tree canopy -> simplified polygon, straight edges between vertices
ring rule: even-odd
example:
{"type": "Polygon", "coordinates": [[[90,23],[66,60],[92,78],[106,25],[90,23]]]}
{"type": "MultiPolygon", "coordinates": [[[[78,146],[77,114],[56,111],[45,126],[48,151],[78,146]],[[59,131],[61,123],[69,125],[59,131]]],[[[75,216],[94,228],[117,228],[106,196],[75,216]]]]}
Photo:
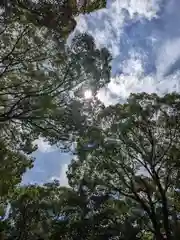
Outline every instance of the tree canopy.
{"type": "MultiPolygon", "coordinates": [[[[82,135],[78,132],[79,136],[74,159],[69,166],[67,175],[69,182],[69,187],[62,187],[57,181],[40,186],[36,185],[14,187],[14,191],[8,190],[12,193],[2,201],[2,208],[7,209],[7,199],[10,206],[9,215],[3,221],[3,234],[9,239],[65,239],[70,240],[78,239],[97,240],[108,239],[132,240],[136,239],[147,240],[151,239],[162,240],[177,240],[180,234],[179,209],[179,152],[180,136],[179,131],[180,95],[175,93],[161,97],[155,94],[131,94],[126,103],[113,106],[105,107],[94,99],[88,100],[96,105],[92,114],[92,108],[85,108],[90,111],[91,115],[85,114],[86,130],[82,135]],[[86,118],[90,119],[88,124],[86,118]]],[[[84,101],[83,106],[88,104],[84,101]]]]}
{"type": "Polygon", "coordinates": [[[70,134],[65,129],[65,121],[68,128],[67,118],[73,101],[75,101],[75,93],[80,88],[93,86],[94,91],[97,91],[101,86],[109,81],[110,77],[110,55],[106,49],[97,50],[94,41],[92,37],[85,34],[78,34],[72,42],[72,47],[62,47],[49,33],[47,28],[35,25],[18,18],[19,19],[12,19],[5,23],[1,27],[1,35],[0,44],[2,50],[0,54],[0,118],[1,138],[7,141],[11,141],[11,145],[16,149],[20,149],[28,153],[34,150],[32,146],[32,141],[40,136],[47,138],[50,142],[55,143],[61,140],[68,140],[70,134]]]}
{"type": "Polygon", "coordinates": [[[155,239],[178,239],[179,234],[179,212],[178,208],[179,194],[179,154],[180,134],[179,130],[180,104],[180,94],[168,94],[163,97],[153,94],[150,95],[144,93],[136,95],[132,94],[126,103],[108,107],[101,111],[96,118],[96,135],[93,133],[86,137],[85,143],[88,137],[91,142],[93,138],[96,143],[95,147],[89,149],[84,152],[83,138],[79,147],[79,155],[78,160],[74,160],[69,168],[69,175],[70,185],[76,188],[81,184],[81,181],[93,182],[98,187],[100,187],[114,196],[120,201],[126,203],[130,201],[132,205],[128,210],[136,217],[137,225],[139,220],[144,223],[140,233],[145,232],[155,237],[155,239]]]}
{"type": "Polygon", "coordinates": [[[0,3],[0,150],[1,163],[0,168],[0,240],[116,240],[178,240],[180,235],[180,193],[179,189],[180,167],[180,97],[178,93],[167,94],[163,96],[144,93],[130,95],[126,102],[106,107],[100,101],[97,96],[98,91],[110,81],[111,63],[111,55],[106,48],[97,49],[93,37],[83,33],[76,33],[70,45],[66,44],[67,37],[76,25],[75,18],[78,14],[91,12],[105,6],[105,1],[57,1],[9,0],[0,3]],[[33,167],[33,159],[30,154],[37,149],[33,142],[41,136],[52,144],[64,145],[68,150],[68,144],[75,143],[74,156],[68,169],[67,175],[69,183],[69,187],[64,187],[57,181],[36,185],[23,186],[21,179],[26,170],[33,167]],[[86,90],[92,91],[92,97],[88,99],[83,98],[86,90]]]}
{"type": "Polygon", "coordinates": [[[54,34],[59,36],[59,40],[64,41],[73,30],[75,29],[76,25],[75,17],[82,13],[89,13],[102,8],[106,6],[106,0],[82,0],[76,1],[78,0],[40,0],[7,0],[1,2],[0,5],[3,17],[3,19],[7,20],[14,17],[23,18],[24,22],[32,23],[37,26],[47,27],[50,32],[54,34]]]}

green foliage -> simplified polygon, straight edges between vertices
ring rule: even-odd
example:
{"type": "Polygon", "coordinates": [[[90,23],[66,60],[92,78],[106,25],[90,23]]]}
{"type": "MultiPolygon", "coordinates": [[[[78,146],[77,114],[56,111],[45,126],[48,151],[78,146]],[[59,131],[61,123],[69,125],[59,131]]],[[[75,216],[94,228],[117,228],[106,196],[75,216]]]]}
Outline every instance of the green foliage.
{"type": "Polygon", "coordinates": [[[82,92],[85,87],[91,88],[94,92],[109,81],[110,77],[110,69],[109,64],[111,59],[109,54],[106,49],[97,50],[92,37],[85,34],[77,35],[72,43],[72,46],[65,49],[49,30],[46,26],[37,25],[26,20],[14,17],[10,19],[1,26],[1,35],[0,44],[2,50],[0,56],[0,128],[1,138],[14,148],[23,150],[25,152],[30,153],[35,150],[31,143],[40,136],[47,138],[51,143],[55,143],[61,140],[69,141],[69,133],[72,137],[73,133],[69,129],[71,125],[76,129],[71,118],[72,112],[72,105],[75,100],[75,92],[82,92]]]}
{"type": "Polygon", "coordinates": [[[12,193],[15,186],[21,182],[21,178],[22,176],[25,172],[27,168],[31,168],[32,167],[33,159],[30,158],[19,152],[11,150],[8,146],[4,145],[1,141],[0,146],[0,155],[1,159],[0,170],[0,199],[3,198],[8,197],[8,195],[12,193]]]}
{"type": "MultiPolygon", "coordinates": [[[[178,240],[180,231],[179,214],[179,149],[180,141],[179,137],[180,95],[174,93],[160,97],[155,94],[132,94],[125,104],[119,104],[105,108],[96,99],[91,99],[89,103],[80,101],[79,106],[82,110],[82,125],[86,126],[86,130],[81,135],[81,131],[77,132],[79,137],[77,142],[76,157],[69,166],[68,175],[70,188],[61,187],[58,182],[48,183],[41,186],[34,185],[30,186],[16,187],[12,193],[8,195],[10,210],[8,218],[4,222],[4,234],[9,239],[63,239],[72,240],[76,239],[95,240],[107,239],[134,240],[140,239],[145,240],[153,239],[160,240],[178,240]],[[93,140],[97,143],[92,146],[93,140]],[[87,146],[88,140],[91,146],[87,146]]],[[[7,197],[2,200],[2,216],[7,207],[7,197]]],[[[18,183],[14,182],[14,186],[18,183]]]]}
{"type": "MultiPolygon", "coordinates": [[[[174,200],[178,198],[179,179],[180,167],[179,169],[180,127],[180,110],[179,106],[180,100],[180,95],[175,93],[166,95],[164,97],[160,97],[155,94],[150,95],[144,93],[140,94],[132,94],[124,105],[119,104],[105,108],[98,114],[94,124],[97,126],[96,131],[100,133],[101,139],[95,147],[88,150],[83,156],[84,150],[84,145],[88,140],[92,143],[93,135],[87,135],[78,147],[79,160],[74,161],[69,168],[69,183],[76,188],[83,177],[88,181],[93,181],[95,185],[100,186],[113,194],[117,195],[119,200],[127,201],[132,200],[133,208],[130,207],[131,213],[137,218],[141,219],[141,223],[146,231],[154,235],[155,239],[162,239],[164,235],[168,239],[177,239],[179,232],[179,224],[178,215],[179,217],[178,205],[175,206],[174,200]]],[[[93,141],[96,142],[96,136],[93,141]]],[[[140,235],[144,235],[143,231],[140,235]]]]}
{"type": "MultiPolygon", "coordinates": [[[[94,11],[95,10],[97,10],[105,7],[106,5],[106,0],[93,0],[87,1],[89,0],[84,0],[82,5],[79,9],[80,9],[80,12],[90,13],[94,11]]],[[[79,6],[80,5],[81,5],[81,1],[80,2],[79,6]]]]}
{"type": "Polygon", "coordinates": [[[15,1],[0,2],[0,17],[1,21],[0,32],[0,136],[0,154],[1,158],[0,173],[0,226],[2,231],[0,238],[15,239],[50,239],[56,234],[55,228],[60,229],[59,217],[66,215],[71,219],[70,225],[76,224],[73,219],[81,218],[81,212],[78,207],[84,205],[78,194],[70,189],[60,188],[58,183],[49,184],[42,186],[36,186],[20,187],[21,179],[27,168],[32,168],[33,160],[28,156],[38,148],[33,143],[39,136],[47,139],[51,144],[72,142],[83,127],[84,113],[88,111],[83,102],[83,91],[91,88],[94,94],[105,84],[109,82],[110,76],[110,55],[106,49],[97,49],[94,42],[93,38],[85,34],[78,34],[73,40],[71,46],[65,46],[66,37],[75,26],[74,16],[81,11],[75,6],[71,6],[72,2],[65,4],[61,1],[56,2],[41,1],[32,4],[32,1],[15,1]],[[8,210],[10,205],[10,213],[8,210]]]}
{"type": "Polygon", "coordinates": [[[1,3],[0,2],[0,6],[3,16],[6,20],[10,18],[19,18],[23,19],[24,23],[32,23],[36,26],[46,27],[56,37],[64,44],[65,41],[70,33],[74,30],[76,26],[76,22],[74,18],[78,15],[82,13],[89,13],[96,10],[103,8],[106,4],[106,0],[80,1],[78,4],[76,0],[52,0],[54,1],[48,0],[35,1],[31,0],[8,0],[1,3]]]}
{"type": "Polygon", "coordinates": [[[32,185],[32,186],[17,188],[10,202],[11,206],[10,213],[7,222],[6,221],[5,235],[9,239],[68,239],[66,240],[75,239],[109,239],[113,236],[117,236],[121,234],[125,237],[128,234],[127,227],[131,228],[131,238],[125,238],[128,239],[136,239],[136,236],[139,230],[132,225],[132,219],[128,221],[127,215],[125,211],[124,204],[120,205],[114,198],[97,190],[92,191],[87,195],[85,191],[82,189],[77,192],[69,188],[64,188],[59,186],[58,181],[40,186],[32,185]],[[126,224],[124,221],[126,218],[126,224]]]}
{"type": "Polygon", "coordinates": [[[74,18],[79,13],[88,13],[105,6],[105,1],[83,1],[82,6],[78,6],[75,0],[63,1],[47,1],[15,0],[0,3],[0,16],[1,20],[0,33],[0,153],[1,160],[0,169],[0,239],[17,240],[53,240],[57,239],[70,240],[141,240],[178,240],[180,235],[180,194],[179,190],[180,168],[180,95],[175,93],[169,94],[162,97],[155,94],[131,94],[126,103],[113,106],[105,107],[96,97],[98,90],[110,81],[110,66],[111,56],[105,48],[97,49],[92,37],[86,34],[77,33],[73,39],[70,46],[65,45],[67,37],[76,25],[74,18]],[[33,167],[33,160],[29,155],[37,149],[32,142],[39,137],[43,137],[52,144],[58,143],[62,144],[76,142],[75,157],[69,166],[68,173],[69,187],[61,187],[58,181],[41,185],[32,185],[24,186],[20,185],[22,176],[28,168],[33,167]],[[93,94],[92,99],[85,100],[83,95],[85,91],[90,89],[93,94]]]}

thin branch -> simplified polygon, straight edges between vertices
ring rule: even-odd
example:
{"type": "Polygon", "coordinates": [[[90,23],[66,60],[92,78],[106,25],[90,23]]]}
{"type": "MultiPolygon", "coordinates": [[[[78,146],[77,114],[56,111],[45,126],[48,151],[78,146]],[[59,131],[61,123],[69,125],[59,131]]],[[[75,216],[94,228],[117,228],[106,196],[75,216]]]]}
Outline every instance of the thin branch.
{"type": "Polygon", "coordinates": [[[7,24],[2,31],[1,30],[0,35],[4,33],[6,31],[7,27],[7,24]]]}
{"type": "Polygon", "coordinates": [[[22,38],[26,31],[29,27],[30,26],[26,26],[25,28],[21,33],[17,39],[13,47],[9,53],[5,56],[3,57],[1,61],[3,62],[5,59],[9,59],[7,58],[12,54],[13,54],[14,51],[17,45],[22,38]]]}

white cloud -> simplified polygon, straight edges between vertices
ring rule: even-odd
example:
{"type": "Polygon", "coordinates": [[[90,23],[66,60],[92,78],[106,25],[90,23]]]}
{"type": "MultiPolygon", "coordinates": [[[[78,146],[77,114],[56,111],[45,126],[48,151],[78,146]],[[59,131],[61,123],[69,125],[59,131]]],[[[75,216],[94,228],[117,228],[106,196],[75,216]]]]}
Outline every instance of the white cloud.
{"type": "Polygon", "coordinates": [[[135,55],[132,51],[131,54],[130,58],[126,60],[123,62],[122,63],[122,72],[126,75],[139,77],[142,76],[143,72],[143,67],[142,60],[140,58],[136,58],[136,53],[135,55]]]}
{"type": "Polygon", "coordinates": [[[112,8],[113,7],[121,9],[127,9],[131,17],[135,16],[133,15],[135,14],[139,14],[137,15],[143,16],[149,19],[152,19],[153,17],[157,17],[157,13],[160,9],[161,0],[117,0],[115,1],[108,1],[108,7],[112,8]],[[113,3],[110,3],[111,2],[113,3]]]}
{"type": "Polygon", "coordinates": [[[101,90],[98,96],[100,100],[104,102],[106,105],[113,104],[124,101],[128,98],[131,93],[147,92],[148,93],[156,93],[161,95],[165,94],[169,92],[180,92],[180,70],[174,71],[176,72],[167,76],[164,75],[169,68],[175,61],[180,55],[180,41],[175,41],[174,43],[165,45],[159,50],[159,55],[157,59],[156,65],[157,69],[157,73],[152,74],[148,75],[145,75],[143,65],[142,58],[134,58],[135,55],[131,54],[129,58],[125,61],[121,63],[122,74],[111,79],[111,80],[107,87],[101,90]],[[162,49],[167,46],[167,52],[162,49]]]}
{"type": "MultiPolygon", "coordinates": [[[[136,91],[134,92],[142,91],[142,88],[148,88],[147,83],[152,90],[151,84],[155,82],[154,81],[151,76],[144,78],[144,70],[143,61],[147,60],[149,56],[143,56],[142,52],[138,53],[133,47],[133,37],[136,38],[136,36],[128,36],[124,28],[132,23],[134,23],[142,18],[146,18],[150,21],[151,19],[156,18],[163,0],[113,0],[107,2],[107,8],[95,12],[89,15],[81,15],[78,19],[77,30],[89,32],[95,39],[97,46],[103,46],[107,47],[110,51],[114,59],[113,64],[115,65],[112,67],[118,69],[118,66],[121,66],[121,76],[112,80],[108,87],[109,91],[102,90],[99,94],[100,98],[108,99],[112,102],[114,101],[110,95],[116,96],[121,95],[122,99],[126,98],[131,92],[136,91]],[[123,58],[123,57],[128,54],[128,59],[126,56],[125,60],[119,60],[119,56],[123,58]],[[131,47],[133,49],[127,49],[131,47]]],[[[153,43],[157,41],[156,36],[152,34],[152,35],[144,36],[153,43]]],[[[141,29],[136,29],[140,32],[137,34],[142,34],[141,29]]]]}
{"type": "Polygon", "coordinates": [[[77,25],[76,30],[82,32],[87,32],[93,35],[94,38],[98,47],[101,46],[110,47],[113,52],[114,56],[119,54],[118,48],[116,44],[114,44],[114,41],[118,40],[119,36],[121,35],[122,31],[121,27],[123,26],[125,17],[126,17],[126,14],[124,14],[122,9],[116,1],[115,3],[111,4],[111,7],[109,8],[99,10],[88,15],[80,15],[77,19],[77,25]],[[118,25],[118,29],[114,27],[118,25]],[[111,36],[108,38],[107,40],[107,36],[111,36]]]}
{"type": "Polygon", "coordinates": [[[158,76],[162,76],[166,74],[171,66],[176,63],[176,62],[180,56],[180,36],[179,38],[170,40],[168,39],[159,49],[157,56],[156,65],[157,63],[157,67],[158,73],[157,71],[158,76]]]}
{"type": "Polygon", "coordinates": [[[63,164],[62,163],[60,172],[59,176],[54,176],[49,179],[51,181],[57,180],[59,181],[61,186],[69,186],[68,181],[67,175],[66,173],[68,170],[68,162],[67,164],[63,164]]]}
{"type": "Polygon", "coordinates": [[[133,76],[126,75],[122,75],[118,77],[114,78],[111,79],[111,81],[108,86],[108,91],[102,90],[100,94],[99,95],[100,100],[104,102],[106,106],[107,105],[112,104],[126,100],[131,93],[136,93],[145,92],[150,93],[165,94],[169,92],[179,92],[180,90],[180,72],[177,72],[174,76],[164,77],[164,79],[160,79],[158,80],[156,76],[145,76],[141,78],[136,77],[138,76],[132,75],[133,76]]]}
{"type": "MultiPolygon", "coordinates": [[[[96,11],[88,15],[82,15],[82,14],[76,18],[77,22],[77,30],[84,32],[85,30],[85,32],[89,31],[96,32],[96,28],[98,30],[97,35],[101,34],[105,37],[104,41],[107,38],[106,31],[110,31],[111,32],[116,29],[115,34],[116,34],[120,33],[120,29],[123,25],[124,24],[124,20],[128,17],[133,18],[138,16],[139,17],[144,17],[150,20],[151,19],[157,17],[157,13],[160,11],[160,7],[163,0],[110,0],[108,1],[107,2],[107,8],[96,11]],[[91,29],[91,28],[91,24],[93,24],[95,28],[91,29]],[[98,27],[102,27],[102,31],[99,31],[98,27]]],[[[103,39],[98,39],[98,41],[100,40],[101,41],[103,39]]]]}
{"type": "Polygon", "coordinates": [[[82,26],[81,23],[85,24],[85,29],[92,34],[96,41],[98,46],[104,46],[108,48],[112,54],[113,58],[112,67],[113,76],[108,86],[100,91],[99,98],[107,104],[112,104],[119,101],[123,101],[128,97],[131,92],[137,93],[142,91],[150,93],[155,92],[161,94],[174,91],[180,91],[180,30],[178,26],[180,19],[179,11],[180,7],[180,0],[171,0],[167,1],[163,0],[112,0],[107,2],[107,8],[93,13],[89,16],[81,16],[78,26],[80,31],[82,26]]]}
{"type": "Polygon", "coordinates": [[[60,183],[63,187],[64,186],[68,186],[68,181],[66,173],[68,169],[68,164],[63,164],[65,165],[62,165],[60,173],[60,179],[59,177],[60,183]]]}
{"type": "Polygon", "coordinates": [[[34,144],[37,144],[38,148],[39,151],[44,153],[45,152],[50,152],[55,151],[55,147],[50,145],[49,143],[42,138],[40,138],[36,140],[35,139],[34,144]]]}

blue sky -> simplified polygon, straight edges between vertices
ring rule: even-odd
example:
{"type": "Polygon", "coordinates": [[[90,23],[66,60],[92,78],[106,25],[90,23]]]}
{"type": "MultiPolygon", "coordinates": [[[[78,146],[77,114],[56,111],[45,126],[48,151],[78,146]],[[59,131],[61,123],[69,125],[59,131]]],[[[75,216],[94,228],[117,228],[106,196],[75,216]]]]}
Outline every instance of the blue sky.
{"type": "MultiPolygon", "coordinates": [[[[154,92],[161,94],[173,91],[180,91],[180,16],[179,12],[180,8],[180,0],[108,0],[106,8],[93,13],[89,15],[82,15],[77,18],[77,30],[89,32],[95,39],[98,47],[104,46],[108,48],[113,57],[112,64],[112,78],[110,84],[100,91],[99,96],[102,101],[106,104],[113,104],[120,101],[124,101],[128,97],[131,92],[154,92]]],[[[59,179],[62,185],[67,185],[67,181],[65,173],[72,156],[68,154],[62,154],[58,149],[51,147],[41,139],[38,141],[39,149],[34,155],[36,159],[34,168],[26,173],[23,179],[23,183],[41,183],[55,179],[59,179]]]]}

